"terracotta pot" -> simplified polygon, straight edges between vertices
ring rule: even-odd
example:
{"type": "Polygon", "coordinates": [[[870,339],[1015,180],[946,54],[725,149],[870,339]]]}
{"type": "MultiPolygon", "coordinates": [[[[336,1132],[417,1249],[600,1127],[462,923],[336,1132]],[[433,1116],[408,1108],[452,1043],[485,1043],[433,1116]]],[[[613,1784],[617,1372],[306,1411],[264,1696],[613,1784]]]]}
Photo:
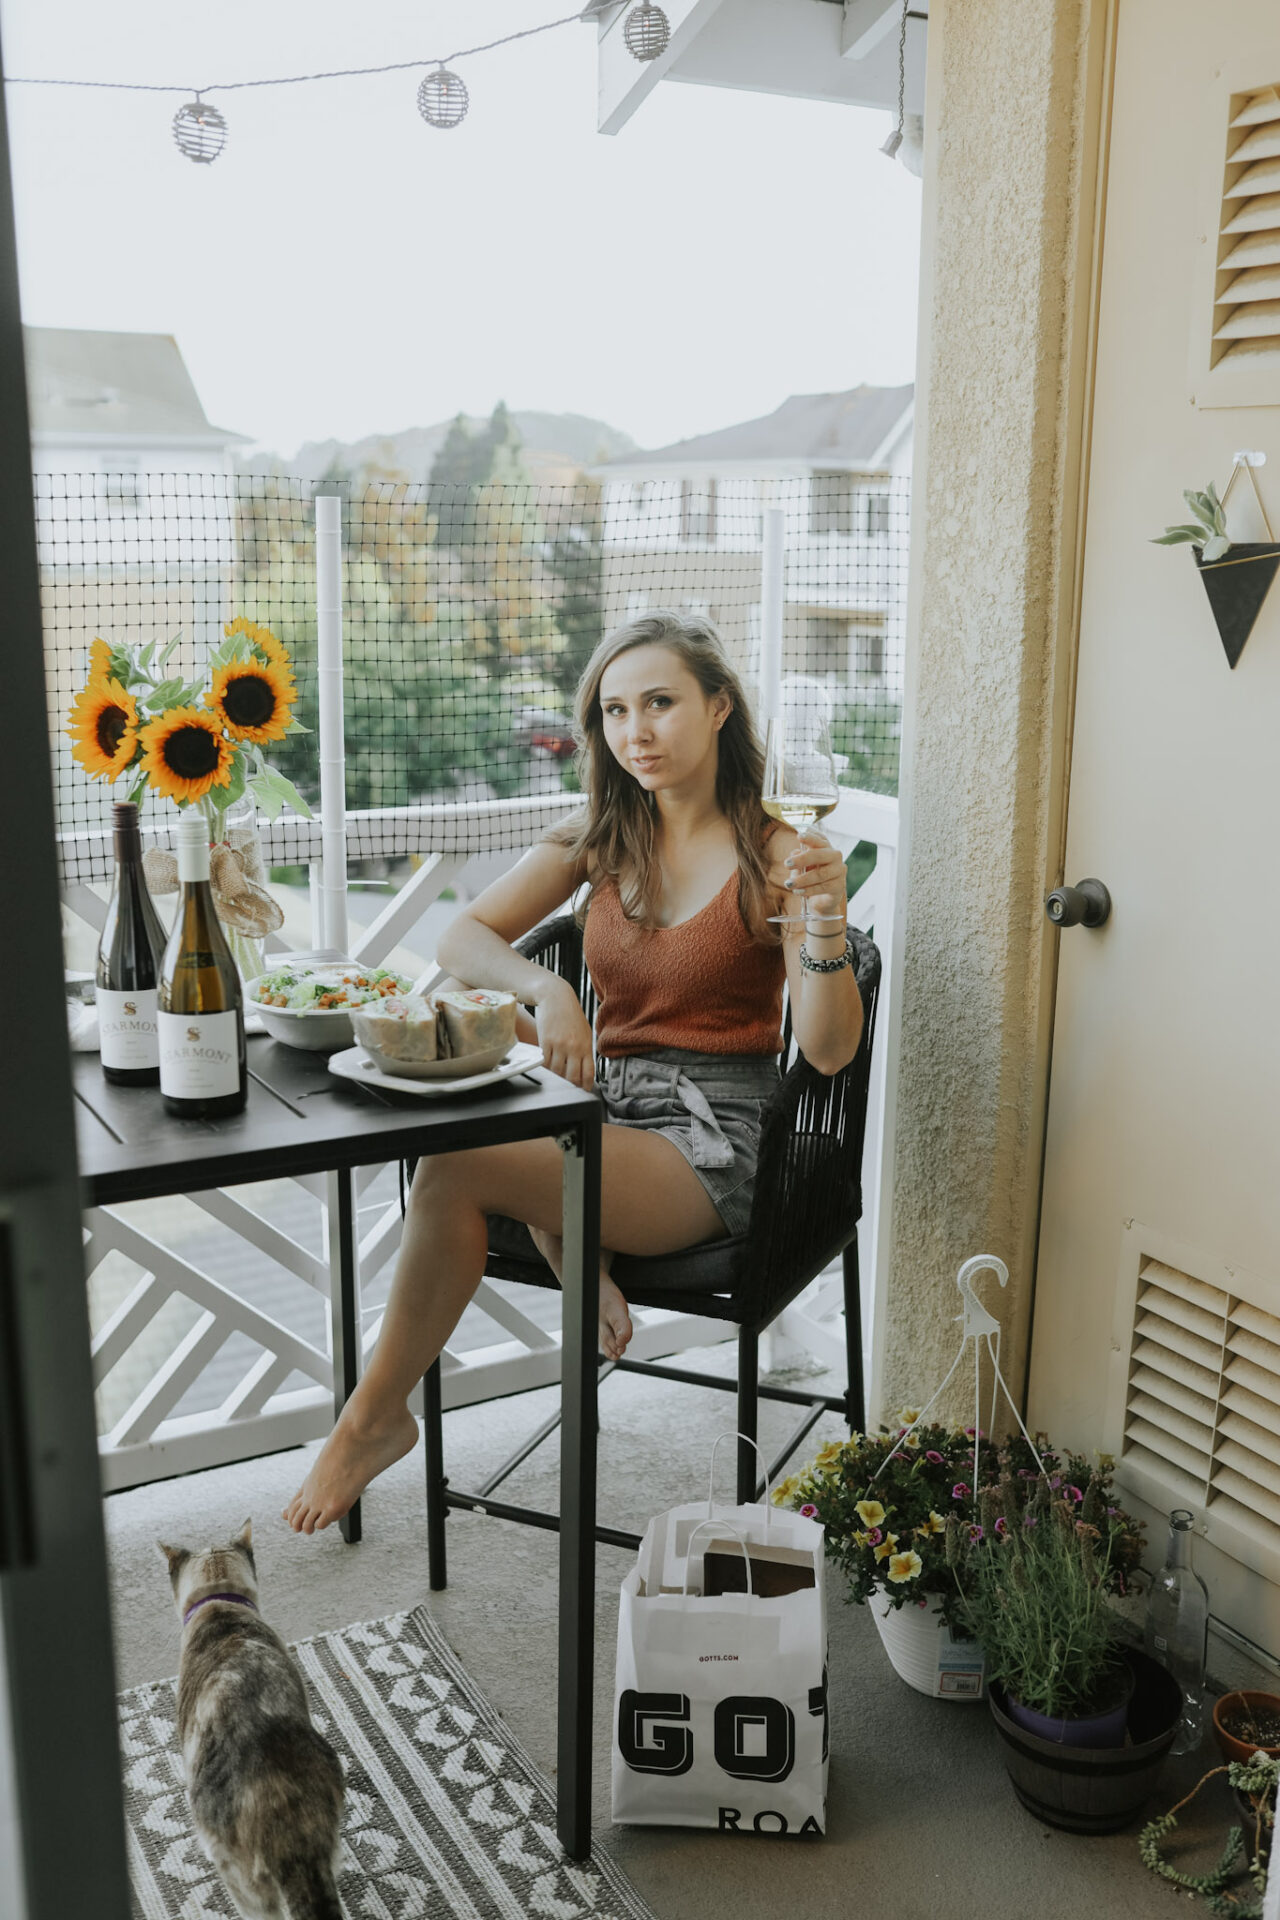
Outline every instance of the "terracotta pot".
{"type": "MultiPolygon", "coordinates": [[[[1223,1717],[1232,1717],[1233,1711],[1243,1704],[1253,1710],[1280,1716],[1280,1695],[1254,1690],[1238,1690],[1222,1695],[1214,1704],[1212,1718],[1214,1736],[1226,1761],[1245,1762],[1258,1750],[1252,1743],[1229,1732],[1223,1724],[1223,1717]]],[[[1261,1750],[1271,1755],[1280,1754],[1280,1744],[1263,1746],[1261,1750]]]]}
{"type": "Polygon", "coordinates": [[[868,1603],[882,1642],[895,1672],[910,1686],[930,1697],[951,1700],[979,1700],[984,1697],[984,1664],[981,1649],[973,1640],[961,1640],[953,1636],[931,1598],[927,1607],[909,1604],[895,1611],[886,1600],[874,1595],[868,1603]]]}

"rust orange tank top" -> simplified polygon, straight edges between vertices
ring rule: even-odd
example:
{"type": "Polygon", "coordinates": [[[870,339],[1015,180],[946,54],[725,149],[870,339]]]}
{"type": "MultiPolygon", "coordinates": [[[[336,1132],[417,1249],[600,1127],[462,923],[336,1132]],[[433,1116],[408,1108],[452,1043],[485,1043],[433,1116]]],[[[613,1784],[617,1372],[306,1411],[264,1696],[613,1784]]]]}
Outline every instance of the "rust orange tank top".
{"type": "Polygon", "coordinates": [[[600,881],[591,894],[584,931],[584,956],[598,999],[596,1025],[597,1051],[606,1059],[669,1047],[721,1055],[770,1055],[780,1052],[785,965],[781,947],[754,942],[740,912],[736,871],[706,907],[687,920],[667,928],[645,926],[626,917],[615,880],[600,881]]]}

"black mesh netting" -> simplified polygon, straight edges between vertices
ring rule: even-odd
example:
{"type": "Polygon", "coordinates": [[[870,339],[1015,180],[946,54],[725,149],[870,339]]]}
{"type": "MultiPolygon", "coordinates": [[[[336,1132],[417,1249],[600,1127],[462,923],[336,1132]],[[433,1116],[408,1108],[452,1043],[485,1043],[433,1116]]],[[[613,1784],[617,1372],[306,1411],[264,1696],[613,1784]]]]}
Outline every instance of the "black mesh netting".
{"type": "MultiPolygon", "coordinates": [[[[490,480],[479,486],[376,483],[352,487],[342,503],[346,792],[350,859],[520,848],[574,788],[570,715],[576,678],[600,635],[639,613],[665,608],[706,613],[718,624],[737,667],[753,689],[760,669],[762,506],[786,512],[783,666],[796,698],[826,709],[847,785],[896,792],[907,571],[909,482],[860,474],[809,474],[785,480],[586,479],[560,486],[490,480]]],[[[109,804],[126,790],[90,780],[72,758],[65,729],[72,698],[85,681],[91,640],[177,642],[171,670],[193,675],[236,615],[268,625],[291,651],[299,689],[298,715],[309,729],[265,749],[268,760],[318,804],[314,485],[297,479],[193,474],[38,474],[36,494],[51,732],[65,880],[103,879],[109,869],[109,804]]],[[[143,819],[172,821],[170,803],[147,799],[143,819]]]]}

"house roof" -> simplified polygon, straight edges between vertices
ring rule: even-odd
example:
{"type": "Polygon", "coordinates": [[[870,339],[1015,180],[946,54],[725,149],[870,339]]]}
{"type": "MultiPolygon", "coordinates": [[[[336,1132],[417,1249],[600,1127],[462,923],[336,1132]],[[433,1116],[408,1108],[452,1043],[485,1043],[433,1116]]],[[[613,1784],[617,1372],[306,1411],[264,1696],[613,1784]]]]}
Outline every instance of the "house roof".
{"type": "Polygon", "coordinates": [[[791,396],[769,415],[650,450],[627,453],[600,465],[601,476],[629,474],[640,469],[712,467],[733,463],[758,469],[775,464],[808,468],[864,469],[878,464],[909,415],[913,402],[913,386],[886,388],[862,385],[845,392],[791,396]]]}
{"type": "Polygon", "coordinates": [[[209,423],[175,339],[171,335],[34,327],[25,327],[24,334],[33,436],[64,439],[105,438],[114,443],[135,438],[142,442],[196,444],[225,447],[247,438],[209,423]]]}

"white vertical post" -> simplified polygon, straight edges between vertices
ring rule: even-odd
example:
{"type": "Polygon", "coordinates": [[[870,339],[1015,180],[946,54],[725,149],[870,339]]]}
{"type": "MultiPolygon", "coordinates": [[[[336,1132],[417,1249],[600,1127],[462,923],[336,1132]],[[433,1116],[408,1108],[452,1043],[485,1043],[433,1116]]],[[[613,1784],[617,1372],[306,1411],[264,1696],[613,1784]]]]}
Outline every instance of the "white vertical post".
{"type": "Polygon", "coordinates": [[[785,510],[767,505],[762,514],[761,638],[760,675],[758,709],[761,726],[780,713],[783,651],[783,629],[785,594],[785,510]]]}
{"type": "Polygon", "coordinates": [[[320,495],[315,498],[318,703],[322,844],[319,920],[322,946],[346,954],[348,949],[342,634],[341,500],[337,495],[320,495]]]}

